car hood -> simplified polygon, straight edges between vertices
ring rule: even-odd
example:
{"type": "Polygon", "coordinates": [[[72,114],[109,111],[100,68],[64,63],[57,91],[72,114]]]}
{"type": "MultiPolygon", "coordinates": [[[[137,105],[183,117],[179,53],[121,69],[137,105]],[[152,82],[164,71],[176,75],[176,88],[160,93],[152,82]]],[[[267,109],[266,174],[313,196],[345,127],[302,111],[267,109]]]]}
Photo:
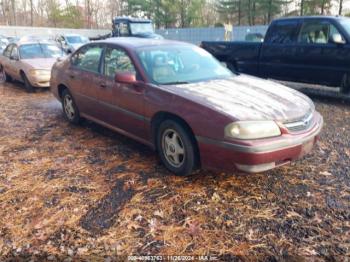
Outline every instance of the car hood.
{"type": "Polygon", "coordinates": [[[44,69],[51,70],[51,69],[53,65],[57,60],[57,58],[38,58],[34,59],[23,59],[22,62],[27,64],[33,68],[36,69],[44,69]]]}
{"type": "Polygon", "coordinates": [[[245,75],[239,75],[231,78],[219,80],[211,80],[211,81],[180,85],[162,85],[161,88],[183,97],[197,103],[229,116],[237,120],[274,120],[284,122],[298,120],[314,110],[314,104],[309,98],[297,91],[272,81],[265,80],[245,75]]]}

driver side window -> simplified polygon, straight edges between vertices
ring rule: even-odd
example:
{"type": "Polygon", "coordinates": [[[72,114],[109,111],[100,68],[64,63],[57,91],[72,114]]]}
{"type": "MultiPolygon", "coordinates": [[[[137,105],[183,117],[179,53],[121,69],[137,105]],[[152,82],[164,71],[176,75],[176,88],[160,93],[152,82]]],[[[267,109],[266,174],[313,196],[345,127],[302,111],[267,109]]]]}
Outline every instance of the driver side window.
{"type": "Polygon", "coordinates": [[[130,58],[125,51],[119,49],[107,47],[105,52],[104,69],[104,74],[109,77],[114,77],[117,72],[128,72],[137,74],[134,66],[130,58]]]}
{"type": "Polygon", "coordinates": [[[18,55],[18,50],[17,46],[13,46],[11,53],[11,58],[18,59],[19,58],[18,55]]]}

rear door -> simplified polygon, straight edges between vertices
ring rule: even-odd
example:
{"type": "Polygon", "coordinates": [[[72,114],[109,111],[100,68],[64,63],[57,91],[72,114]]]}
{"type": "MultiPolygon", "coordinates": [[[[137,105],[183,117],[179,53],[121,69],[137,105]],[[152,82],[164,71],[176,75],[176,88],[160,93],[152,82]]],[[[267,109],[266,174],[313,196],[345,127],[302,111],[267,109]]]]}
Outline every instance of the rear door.
{"type": "Polygon", "coordinates": [[[86,46],[82,48],[72,56],[71,61],[71,66],[68,74],[69,80],[69,86],[78,106],[80,112],[94,118],[98,119],[101,115],[98,99],[98,90],[93,83],[94,79],[100,77],[100,63],[103,47],[101,44],[92,44],[86,46]]]}
{"type": "Polygon", "coordinates": [[[278,20],[272,23],[268,31],[261,49],[259,70],[261,75],[264,77],[288,80],[290,79],[294,79],[296,74],[296,37],[300,23],[298,19],[287,19],[285,20],[278,20]]]}
{"type": "MultiPolygon", "coordinates": [[[[333,43],[331,36],[335,34],[341,34],[337,27],[337,24],[333,24],[332,20],[324,19],[308,19],[304,21],[297,39],[297,52],[296,57],[297,61],[298,73],[297,78],[303,81],[322,84],[339,85],[344,73],[342,69],[347,63],[345,60],[349,51],[349,47],[333,43]]],[[[342,37],[345,42],[344,35],[342,37]]]]}
{"type": "Polygon", "coordinates": [[[5,70],[5,72],[11,76],[12,76],[10,70],[11,72],[10,65],[10,59],[11,53],[13,46],[13,44],[9,44],[11,45],[8,45],[5,49],[3,53],[2,62],[1,60],[2,64],[2,65],[5,70]]]}
{"type": "Polygon", "coordinates": [[[17,45],[13,45],[13,49],[12,47],[9,63],[9,72],[13,78],[20,80],[21,79],[20,72],[21,66],[21,62],[19,56],[18,49],[17,45]]]}

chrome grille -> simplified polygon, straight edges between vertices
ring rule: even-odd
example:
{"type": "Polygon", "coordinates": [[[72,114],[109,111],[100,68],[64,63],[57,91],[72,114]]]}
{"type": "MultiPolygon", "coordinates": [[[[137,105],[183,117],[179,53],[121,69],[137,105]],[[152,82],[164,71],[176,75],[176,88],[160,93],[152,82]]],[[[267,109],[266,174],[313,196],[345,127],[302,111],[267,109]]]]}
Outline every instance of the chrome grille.
{"type": "Polygon", "coordinates": [[[297,121],[284,123],[284,126],[291,132],[299,132],[304,131],[310,128],[313,123],[313,113],[309,113],[301,119],[297,121]]]}

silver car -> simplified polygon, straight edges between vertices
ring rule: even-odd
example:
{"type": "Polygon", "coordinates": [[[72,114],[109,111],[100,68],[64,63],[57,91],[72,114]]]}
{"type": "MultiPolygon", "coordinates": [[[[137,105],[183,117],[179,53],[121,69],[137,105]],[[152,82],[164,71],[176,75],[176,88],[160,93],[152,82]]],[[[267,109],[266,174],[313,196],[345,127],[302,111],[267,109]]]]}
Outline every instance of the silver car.
{"type": "Polygon", "coordinates": [[[36,87],[50,87],[51,68],[58,58],[65,55],[64,51],[57,46],[54,42],[44,41],[29,41],[21,42],[9,44],[0,57],[0,79],[7,81],[17,80],[23,82],[27,91],[32,93],[36,87]]]}

